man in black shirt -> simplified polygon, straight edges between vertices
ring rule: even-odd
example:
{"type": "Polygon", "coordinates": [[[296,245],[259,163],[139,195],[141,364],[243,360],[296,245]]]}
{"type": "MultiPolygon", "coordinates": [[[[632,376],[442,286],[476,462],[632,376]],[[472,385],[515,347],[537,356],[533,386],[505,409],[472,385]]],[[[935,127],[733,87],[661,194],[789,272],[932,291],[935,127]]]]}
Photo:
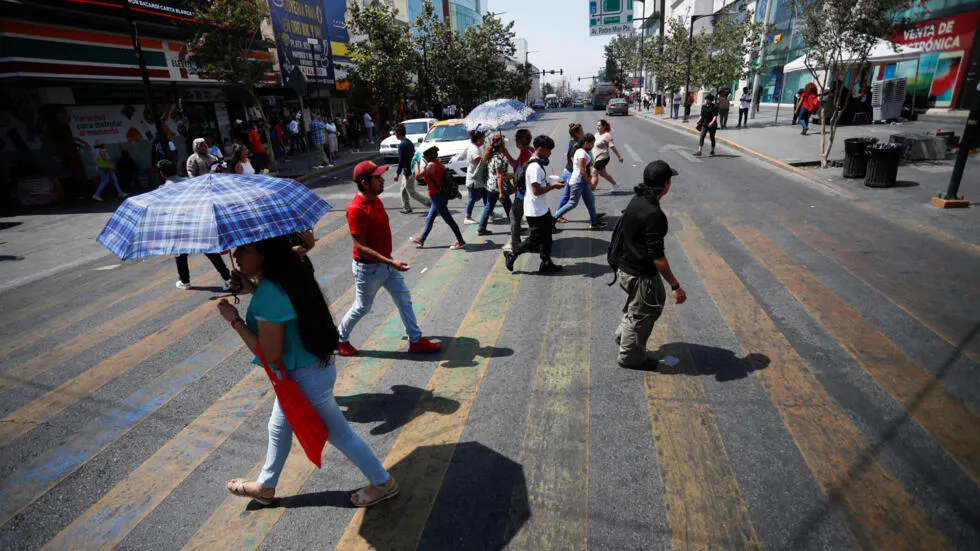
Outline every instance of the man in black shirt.
{"type": "Polygon", "coordinates": [[[653,161],[645,167],[642,185],[635,186],[635,195],[624,212],[622,223],[622,242],[618,262],[618,281],[628,296],[623,318],[616,332],[620,347],[618,358],[619,365],[628,368],[641,368],[646,361],[646,343],[652,331],[654,324],[661,314],[666,300],[666,294],[661,277],[670,284],[676,303],[681,304],[686,301],[686,296],[672,272],[664,250],[664,241],[668,231],[668,221],[660,206],[660,199],[669,192],[672,177],[678,173],[663,161],[653,161]]]}
{"type": "Polygon", "coordinates": [[[714,156],[716,142],[715,135],[718,124],[719,107],[714,103],[714,96],[708,93],[705,97],[705,102],[702,107],[700,117],[696,125],[700,131],[699,147],[694,156],[701,156],[706,134],[710,134],[711,146],[710,155],[714,156]]]}

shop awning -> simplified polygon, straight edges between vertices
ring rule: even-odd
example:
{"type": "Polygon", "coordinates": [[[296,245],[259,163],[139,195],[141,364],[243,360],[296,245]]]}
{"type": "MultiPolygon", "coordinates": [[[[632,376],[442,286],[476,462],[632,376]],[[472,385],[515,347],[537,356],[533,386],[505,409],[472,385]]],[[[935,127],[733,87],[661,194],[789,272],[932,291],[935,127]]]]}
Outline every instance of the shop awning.
{"type": "MultiPolygon", "coordinates": [[[[868,55],[867,63],[875,64],[888,63],[918,58],[923,51],[922,49],[903,45],[898,45],[883,39],[879,39],[868,55]]],[[[784,66],[783,72],[788,73],[805,71],[809,70],[806,64],[807,55],[803,55],[784,66]]],[[[843,63],[852,63],[857,60],[858,56],[851,52],[845,52],[843,63]]],[[[814,69],[821,70],[826,68],[819,66],[814,69]]]]}

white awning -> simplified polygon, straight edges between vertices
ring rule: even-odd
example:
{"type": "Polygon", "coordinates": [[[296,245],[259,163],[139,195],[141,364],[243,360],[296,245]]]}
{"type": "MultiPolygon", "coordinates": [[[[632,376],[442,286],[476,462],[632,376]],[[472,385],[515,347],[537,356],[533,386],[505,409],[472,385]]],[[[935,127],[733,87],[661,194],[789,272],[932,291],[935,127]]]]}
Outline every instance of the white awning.
{"type": "MultiPolygon", "coordinates": [[[[889,63],[917,58],[924,51],[920,48],[895,44],[880,38],[868,54],[867,62],[873,64],[889,63]]],[[[807,55],[803,55],[784,66],[783,73],[808,71],[806,64],[807,55]]],[[[850,52],[845,52],[843,63],[851,63],[857,60],[858,56],[850,52]]],[[[821,65],[814,69],[825,69],[821,65]]]]}

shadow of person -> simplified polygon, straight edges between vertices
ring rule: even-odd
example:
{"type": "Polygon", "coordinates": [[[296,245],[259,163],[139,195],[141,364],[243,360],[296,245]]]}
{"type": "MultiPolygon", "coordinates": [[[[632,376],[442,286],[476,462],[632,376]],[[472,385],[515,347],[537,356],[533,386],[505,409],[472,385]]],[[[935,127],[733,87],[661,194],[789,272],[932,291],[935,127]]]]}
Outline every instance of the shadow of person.
{"type": "Polygon", "coordinates": [[[389,469],[401,487],[401,495],[366,510],[358,532],[371,548],[389,550],[408,547],[422,549],[466,549],[503,550],[530,517],[526,479],[521,465],[478,442],[464,442],[457,445],[449,444],[418,447],[389,469]]]}
{"type": "Polygon", "coordinates": [[[478,365],[476,357],[491,358],[506,357],[514,354],[513,350],[509,348],[489,346],[481,346],[479,340],[471,337],[462,336],[444,337],[439,339],[446,351],[439,366],[445,368],[472,367],[478,365]]]}
{"type": "Polygon", "coordinates": [[[394,385],[391,394],[377,393],[369,393],[335,397],[339,406],[348,408],[344,416],[352,423],[381,423],[369,432],[373,435],[385,434],[395,430],[426,413],[434,413],[445,415],[456,412],[461,405],[455,400],[435,396],[431,391],[405,385],[394,385]]]}
{"type": "Polygon", "coordinates": [[[663,344],[657,351],[651,354],[656,364],[649,362],[659,374],[669,375],[714,376],[717,381],[724,382],[742,379],[755,371],[767,368],[771,362],[768,356],[756,353],[749,354],[742,358],[737,357],[732,351],[723,348],[683,342],[663,344]]]}

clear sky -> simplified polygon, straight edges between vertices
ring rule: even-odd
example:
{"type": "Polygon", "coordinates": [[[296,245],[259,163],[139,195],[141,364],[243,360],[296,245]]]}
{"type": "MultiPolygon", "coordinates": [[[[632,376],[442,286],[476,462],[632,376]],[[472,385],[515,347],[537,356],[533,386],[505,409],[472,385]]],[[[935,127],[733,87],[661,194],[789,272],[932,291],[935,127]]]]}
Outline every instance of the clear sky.
{"type": "MultiPolygon", "coordinates": [[[[515,21],[514,30],[517,36],[527,40],[529,52],[539,51],[529,55],[529,61],[541,70],[563,69],[573,88],[587,89],[590,83],[578,82],[577,77],[594,75],[604,64],[603,48],[611,39],[613,35],[593,37],[589,36],[589,0],[489,0],[487,10],[494,13],[507,12],[497,16],[504,22],[515,21]]],[[[543,81],[550,82],[557,81],[559,77],[548,76],[543,81]]]]}

